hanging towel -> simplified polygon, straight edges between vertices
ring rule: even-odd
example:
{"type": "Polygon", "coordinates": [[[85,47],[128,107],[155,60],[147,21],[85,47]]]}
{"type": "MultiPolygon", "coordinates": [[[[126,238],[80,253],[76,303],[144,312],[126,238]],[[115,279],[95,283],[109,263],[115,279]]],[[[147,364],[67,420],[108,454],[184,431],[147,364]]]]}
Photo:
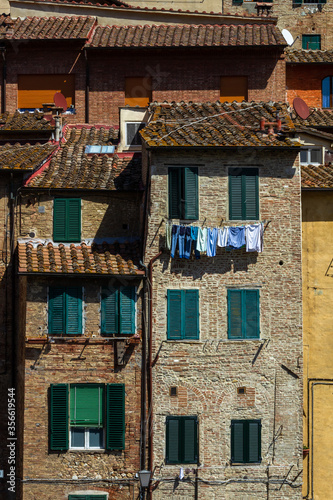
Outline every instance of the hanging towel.
{"type": "Polygon", "coordinates": [[[172,224],[168,223],[166,223],[166,247],[169,251],[171,248],[172,230],[172,224]]]}
{"type": "Polygon", "coordinates": [[[218,229],[216,228],[208,228],[207,235],[207,255],[208,257],[212,257],[216,256],[216,248],[218,233],[218,229]]]}
{"type": "Polygon", "coordinates": [[[206,252],[207,248],[207,228],[198,228],[198,235],[196,249],[201,252],[206,252]]]}
{"type": "MultiPolygon", "coordinates": [[[[193,241],[197,241],[198,235],[198,227],[196,226],[191,226],[191,237],[193,241]]],[[[196,248],[196,244],[194,244],[195,257],[196,259],[200,259],[200,253],[196,248]]]]}
{"type": "Polygon", "coordinates": [[[184,256],[187,260],[188,259],[190,258],[192,243],[191,231],[191,227],[186,227],[185,232],[185,247],[184,256]]]}
{"type": "Polygon", "coordinates": [[[179,226],[175,225],[173,225],[172,228],[172,235],[171,254],[171,258],[174,258],[177,244],[178,237],[179,231],[179,226]]]}
{"type": "Polygon", "coordinates": [[[223,230],[221,227],[218,231],[218,238],[217,245],[220,247],[225,247],[227,246],[228,236],[228,227],[224,227],[223,230]]]}
{"type": "Polygon", "coordinates": [[[246,251],[249,252],[261,252],[262,246],[261,241],[261,237],[262,229],[261,224],[254,224],[252,225],[248,225],[247,224],[245,233],[246,237],[246,251]]]}
{"type": "Polygon", "coordinates": [[[228,239],[227,246],[233,249],[238,249],[245,245],[245,227],[241,226],[237,226],[239,227],[230,227],[228,233],[228,239]]]}
{"type": "Polygon", "coordinates": [[[179,242],[179,258],[184,258],[185,236],[185,226],[180,226],[179,229],[178,244],[179,242]]]}

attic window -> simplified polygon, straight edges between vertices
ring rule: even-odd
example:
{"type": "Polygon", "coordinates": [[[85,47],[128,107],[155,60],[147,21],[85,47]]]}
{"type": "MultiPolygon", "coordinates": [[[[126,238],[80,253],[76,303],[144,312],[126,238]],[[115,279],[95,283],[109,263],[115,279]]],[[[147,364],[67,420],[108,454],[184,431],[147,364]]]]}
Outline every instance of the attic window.
{"type": "Polygon", "coordinates": [[[320,165],[322,162],[322,152],[320,148],[302,148],[300,154],[300,161],[301,165],[309,165],[307,164],[316,165],[320,165]]]}
{"type": "Polygon", "coordinates": [[[144,128],[146,124],[142,122],[127,122],[126,125],[126,146],[141,146],[141,137],[139,133],[139,131],[143,129],[144,128]]]}
{"type": "Polygon", "coordinates": [[[87,145],[85,148],[85,154],[113,154],[115,150],[115,146],[113,145],[102,146],[100,145],[87,145]]]}

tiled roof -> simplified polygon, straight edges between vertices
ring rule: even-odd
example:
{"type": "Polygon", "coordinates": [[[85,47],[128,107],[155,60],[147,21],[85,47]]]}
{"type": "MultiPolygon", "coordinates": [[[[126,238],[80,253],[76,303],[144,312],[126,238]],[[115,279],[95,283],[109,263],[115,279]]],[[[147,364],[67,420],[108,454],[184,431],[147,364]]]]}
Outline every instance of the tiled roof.
{"type": "Polygon", "coordinates": [[[152,120],[146,128],[140,132],[148,146],[155,147],[167,146],[171,147],[175,146],[192,147],[199,146],[236,147],[240,146],[279,147],[299,146],[286,137],[286,133],[295,131],[294,126],[287,110],[287,105],[283,103],[267,103],[243,102],[223,103],[217,102],[200,104],[188,103],[156,104],[151,107],[153,114],[152,120]],[[269,135],[266,127],[264,132],[260,132],[260,119],[264,118],[266,122],[275,122],[278,111],[282,124],[282,129],[279,134],[269,135]]]}
{"type": "Polygon", "coordinates": [[[325,165],[316,166],[310,165],[302,166],[301,170],[302,188],[333,188],[333,164],[327,164],[325,165]]]}
{"type": "Polygon", "coordinates": [[[7,112],[1,115],[0,116],[0,137],[3,132],[24,131],[41,131],[50,132],[54,130],[54,126],[49,121],[45,119],[43,113],[37,112],[31,113],[27,112],[21,113],[17,111],[12,115],[7,112]]]}
{"type": "Polygon", "coordinates": [[[21,170],[33,170],[39,166],[42,162],[47,160],[47,159],[56,148],[56,147],[50,144],[37,144],[33,145],[27,144],[23,145],[17,144],[13,145],[7,144],[0,147],[0,170],[8,169],[21,170]]]}
{"type": "Polygon", "coordinates": [[[310,109],[310,113],[309,117],[305,120],[301,119],[297,114],[293,120],[296,127],[315,127],[313,128],[322,127],[326,127],[333,128],[333,110],[329,109],[310,109]]]}
{"type": "Polygon", "coordinates": [[[64,4],[69,5],[67,4],[73,5],[92,6],[97,5],[95,6],[122,7],[129,7],[128,4],[119,0],[89,0],[89,2],[86,1],[88,0],[34,0],[35,3],[41,3],[50,2],[55,3],[59,5],[64,4]]]}
{"type": "Polygon", "coordinates": [[[3,29],[2,35],[7,39],[15,40],[30,39],[49,39],[53,40],[68,39],[87,39],[96,22],[95,17],[85,16],[80,17],[70,16],[65,17],[34,17],[18,18],[12,21],[12,25],[7,17],[5,23],[6,29],[3,29]]]}
{"type": "Polygon", "coordinates": [[[333,63],[333,50],[305,50],[301,49],[299,50],[286,50],[286,62],[289,63],[333,63]]]}
{"type": "Polygon", "coordinates": [[[35,240],[31,240],[27,242],[20,240],[18,245],[19,267],[19,273],[42,273],[75,274],[130,275],[144,275],[144,271],[139,269],[139,252],[140,250],[139,241],[130,243],[97,244],[93,243],[90,246],[83,242],[80,244],[55,244],[51,242],[39,242],[35,240]]]}
{"type": "Polygon", "coordinates": [[[125,26],[97,26],[89,44],[90,47],[130,48],[141,47],[201,47],[262,46],[285,46],[286,43],[278,28],[272,24],[262,24],[248,23],[250,24],[236,25],[225,24],[223,25],[165,25],[125,26]]]}
{"type": "Polygon", "coordinates": [[[132,190],[141,189],[141,154],[127,153],[117,153],[113,155],[101,154],[85,154],[85,145],[110,145],[116,143],[118,136],[118,131],[113,128],[105,126],[67,126],[65,130],[65,142],[61,143],[60,149],[54,155],[48,165],[43,166],[40,170],[34,173],[26,183],[26,187],[56,189],[71,189],[132,190]]]}

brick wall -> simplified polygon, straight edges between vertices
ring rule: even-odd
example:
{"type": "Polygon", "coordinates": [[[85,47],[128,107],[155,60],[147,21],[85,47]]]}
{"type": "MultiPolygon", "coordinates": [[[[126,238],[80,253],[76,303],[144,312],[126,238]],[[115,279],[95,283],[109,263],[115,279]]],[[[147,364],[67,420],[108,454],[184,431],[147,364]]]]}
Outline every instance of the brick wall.
{"type": "Polygon", "coordinates": [[[309,107],[314,107],[321,108],[322,104],[322,79],[333,74],[330,66],[325,64],[323,65],[308,65],[296,64],[298,65],[287,64],[286,77],[287,101],[291,103],[295,97],[300,97],[306,102],[309,107]]]}

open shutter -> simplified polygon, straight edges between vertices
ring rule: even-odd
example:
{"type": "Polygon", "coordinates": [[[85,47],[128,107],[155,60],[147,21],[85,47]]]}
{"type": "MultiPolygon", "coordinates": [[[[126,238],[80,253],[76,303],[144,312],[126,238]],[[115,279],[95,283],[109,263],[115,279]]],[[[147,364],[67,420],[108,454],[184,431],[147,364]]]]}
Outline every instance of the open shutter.
{"type": "Polygon", "coordinates": [[[245,184],[245,188],[243,191],[244,199],[244,203],[243,205],[245,212],[243,215],[243,219],[250,220],[258,220],[259,216],[258,190],[258,173],[252,169],[244,172],[247,174],[243,176],[243,181],[245,184]]]}
{"type": "Polygon", "coordinates": [[[55,242],[60,241],[66,241],[66,208],[67,204],[65,199],[54,199],[53,222],[53,238],[55,242]]]}
{"type": "Polygon", "coordinates": [[[52,384],[50,387],[50,450],[64,451],[68,449],[68,384],[52,384]]]}
{"type": "Polygon", "coordinates": [[[242,177],[239,172],[239,175],[234,175],[234,171],[231,171],[229,177],[229,220],[242,220],[242,177]]]}
{"type": "Polygon", "coordinates": [[[244,290],[243,293],[244,297],[245,319],[245,338],[259,338],[260,334],[259,321],[259,290],[244,290]]]}
{"type": "Polygon", "coordinates": [[[50,287],[49,290],[48,318],[48,330],[49,334],[62,334],[66,333],[65,320],[65,288],[50,287]]]}
{"type": "Polygon", "coordinates": [[[185,219],[189,219],[194,220],[198,219],[198,168],[194,167],[186,167],[184,172],[185,190],[185,219]]]}
{"type": "Polygon", "coordinates": [[[125,388],[124,384],[108,384],[107,387],[106,410],[106,448],[109,450],[121,450],[125,448],[125,388]]]}
{"type": "Polygon", "coordinates": [[[227,296],[228,306],[228,339],[238,339],[242,338],[242,290],[228,290],[227,296]]]}
{"type": "Polygon", "coordinates": [[[261,446],[261,421],[249,421],[248,424],[248,463],[259,462],[261,459],[260,452],[261,446]]]}
{"type": "Polygon", "coordinates": [[[70,199],[66,200],[68,204],[67,217],[67,237],[66,241],[80,242],[81,238],[81,199],[70,199]]]}
{"type": "Polygon", "coordinates": [[[82,383],[77,385],[71,385],[70,390],[70,425],[77,427],[95,427],[99,428],[103,427],[103,416],[104,412],[103,397],[103,391],[104,387],[102,385],[90,384],[86,385],[82,383]]]}
{"type": "Polygon", "coordinates": [[[82,334],[82,287],[69,288],[69,286],[66,290],[66,333],[74,335],[82,334]]]}
{"type": "Polygon", "coordinates": [[[120,299],[120,334],[135,334],[135,287],[130,286],[121,288],[119,293],[120,299]]]}
{"type": "Polygon", "coordinates": [[[169,184],[169,218],[182,218],[181,211],[181,168],[169,168],[168,174],[169,184]]]}
{"type": "Polygon", "coordinates": [[[240,463],[244,462],[244,422],[231,421],[231,461],[235,463],[240,463]]]}
{"type": "Polygon", "coordinates": [[[199,339],[199,290],[183,290],[183,307],[184,327],[183,329],[184,333],[183,339],[199,339]]]}
{"type": "Polygon", "coordinates": [[[183,463],[198,463],[198,448],[197,425],[198,427],[197,417],[182,417],[183,431],[183,454],[182,452],[183,457],[182,459],[183,463]]]}
{"type": "Polygon", "coordinates": [[[166,463],[180,463],[181,458],[180,457],[180,417],[167,417],[166,420],[166,463]]]}
{"type": "Polygon", "coordinates": [[[182,290],[168,290],[167,295],[167,302],[168,306],[167,317],[167,336],[168,340],[178,340],[182,338],[182,300],[181,302],[182,294],[182,290]]]}
{"type": "Polygon", "coordinates": [[[119,334],[118,301],[119,291],[116,289],[106,289],[106,288],[102,290],[101,318],[101,322],[102,334],[119,334]]]}

